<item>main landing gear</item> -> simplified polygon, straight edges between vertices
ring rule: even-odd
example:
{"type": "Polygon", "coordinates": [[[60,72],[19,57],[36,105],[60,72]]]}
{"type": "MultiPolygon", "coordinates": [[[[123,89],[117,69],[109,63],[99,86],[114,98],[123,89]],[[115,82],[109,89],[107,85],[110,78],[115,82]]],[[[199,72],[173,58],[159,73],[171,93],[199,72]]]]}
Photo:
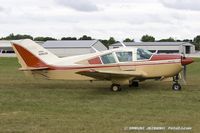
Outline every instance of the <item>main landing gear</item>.
{"type": "Polygon", "coordinates": [[[118,84],[112,84],[111,86],[111,90],[114,92],[121,91],[121,86],[118,84]]]}
{"type": "Polygon", "coordinates": [[[174,84],[172,85],[172,89],[176,91],[180,91],[181,90],[181,86],[178,82],[179,78],[179,76],[177,75],[173,77],[173,80],[174,84]]]}
{"type": "Polygon", "coordinates": [[[139,87],[139,82],[137,81],[132,81],[129,85],[129,87],[139,87]]]}
{"type": "MultiPolygon", "coordinates": [[[[120,85],[120,84],[113,83],[111,86],[110,90],[111,88],[111,91],[115,92],[123,90],[122,89],[120,85]]],[[[131,81],[133,82],[129,83],[129,87],[139,87],[139,82],[137,81],[131,81]]]]}

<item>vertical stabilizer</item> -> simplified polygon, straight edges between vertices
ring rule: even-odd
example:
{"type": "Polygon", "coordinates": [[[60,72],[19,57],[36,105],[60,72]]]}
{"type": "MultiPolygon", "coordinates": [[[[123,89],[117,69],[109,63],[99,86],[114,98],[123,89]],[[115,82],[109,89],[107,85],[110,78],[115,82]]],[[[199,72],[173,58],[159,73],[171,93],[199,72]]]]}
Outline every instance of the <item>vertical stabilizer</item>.
{"type": "Polygon", "coordinates": [[[15,52],[20,64],[21,64],[22,68],[22,69],[31,68],[41,68],[48,67],[48,65],[52,64],[60,59],[58,57],[52,53],[45,49],[41,46],[33,41],[29,39],[24,39],[26,40],[22,40],[11,42],[12,44],[12,46],[15,52]]]}

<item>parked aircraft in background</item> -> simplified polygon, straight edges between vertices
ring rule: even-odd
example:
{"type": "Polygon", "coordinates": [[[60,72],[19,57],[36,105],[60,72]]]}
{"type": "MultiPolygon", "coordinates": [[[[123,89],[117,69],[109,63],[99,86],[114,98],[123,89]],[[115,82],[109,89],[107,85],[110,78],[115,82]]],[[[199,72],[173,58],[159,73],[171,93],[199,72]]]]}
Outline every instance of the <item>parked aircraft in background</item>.
{"type": "Polygon", "coordinates": [[[121,85],[139,86],[139,82],[151,79],[161,80],[165,79],[169,77],[173,77],[173,81],[174,83],[172,87],[175,90],[180,90],[182,86],[178,83],[179,77],[179,73],[183,70],[183,66],[187,65],[193,62],[192,58],[186,58],[180,55],[168,54],[152,54],[151,52],[138,48],[128,47],[124,47],[103,51],[100,52],[96,50],[96,52],[94,53],[82,55],[60,58],[55,55],[33,41],[28,39],[17,41],[12,42],[13,48],[22,67],[18,70],[24,71],[28,74],[34,77],[43,77],[47,79],[73,80],[86,80],[90,81],[99,80],[107,80],[112,82],[111,89],[113,91],[121,91],[121,85]]]}

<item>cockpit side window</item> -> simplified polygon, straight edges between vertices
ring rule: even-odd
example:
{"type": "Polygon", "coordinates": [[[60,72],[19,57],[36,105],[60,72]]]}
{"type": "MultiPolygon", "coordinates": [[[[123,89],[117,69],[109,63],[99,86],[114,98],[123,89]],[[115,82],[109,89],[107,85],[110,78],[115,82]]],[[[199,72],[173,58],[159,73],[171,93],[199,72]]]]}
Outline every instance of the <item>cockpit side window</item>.
{"type": "Polygon", "coordinates": [[[116,52],[116,55],[120,63],[121,62],[128,62],[132,61],[132,52],[116,52]]]}
{"type": "Polygon", "coordinates": [[[152,54],[150,51],[145,50],[138,48],[137,51],[137,60],[146,60],[151,58],[152,54]]]}
{"type": "Polygon", "coordinates": [[[104,64],[116,63],[115,59],[112,53],[108,53],[110,54],[103,55],[102,54],[101,59],[104,64]]]}

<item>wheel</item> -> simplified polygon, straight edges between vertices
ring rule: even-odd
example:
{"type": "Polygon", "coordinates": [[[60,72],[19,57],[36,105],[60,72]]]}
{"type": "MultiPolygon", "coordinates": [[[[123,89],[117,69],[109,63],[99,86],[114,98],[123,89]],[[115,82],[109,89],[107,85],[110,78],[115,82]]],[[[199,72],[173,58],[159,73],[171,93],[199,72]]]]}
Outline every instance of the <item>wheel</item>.
{"type": "Polygon", "coordinates": [[[139,87],[139,82],[135,81],[131,81],[133,82],[129,84],[129,87],[139,87]]]}
{"type": "Polygon", "coordinates": [[[132,84],[133,87],[139,87],[139,82],[135,81],[133,81],[132,84]]]}
{"type": "Polygon", "coordinates": [[[181,90],[181,85],[178,83],[174,83],[172,87],[173,90],[177,91],[181,90]]]}
{"type": "Polygon", "coordinates": [[[112,84],[111,86],[111,90],[114,92],[121,91],[121,89],[120,85],[116,84],[112,84]]]}

